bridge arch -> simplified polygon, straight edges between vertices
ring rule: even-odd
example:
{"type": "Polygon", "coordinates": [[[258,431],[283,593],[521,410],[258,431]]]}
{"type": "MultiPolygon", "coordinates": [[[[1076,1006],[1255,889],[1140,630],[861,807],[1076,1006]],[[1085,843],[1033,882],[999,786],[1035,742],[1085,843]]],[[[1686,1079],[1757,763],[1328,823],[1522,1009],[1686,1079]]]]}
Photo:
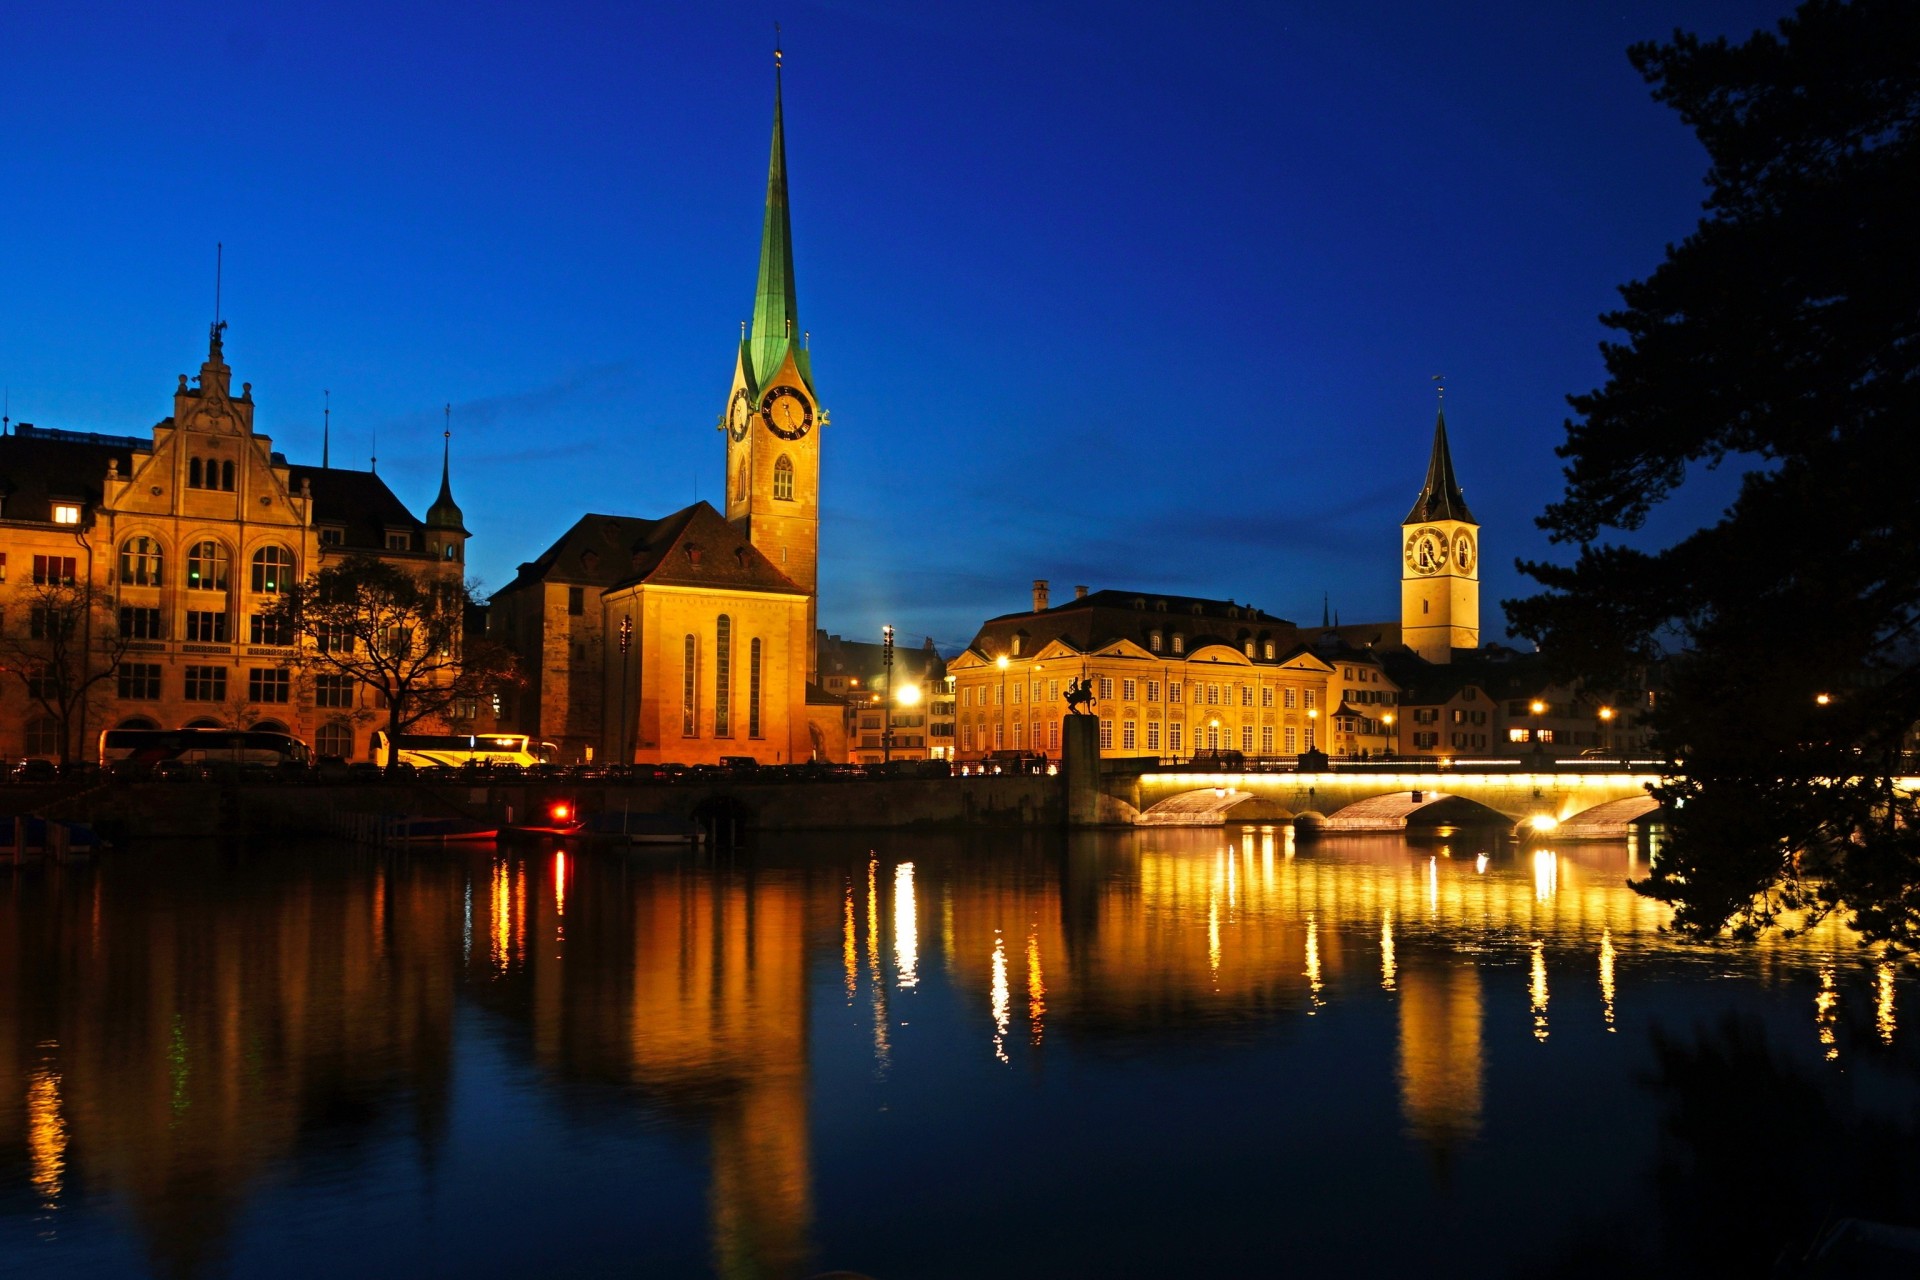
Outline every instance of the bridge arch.
{"type": "Polygon", "coordinates": [[[1139,813],[1135,824],[1146,826],[1213,826],[1228,822],[1285,822],[1293,820],[1295,814],[1272,799],[1230,788],[1210,788],[1184,792],[1166,797],[1139,813]]]}
{"type": "Polygon", "coordinates": [[[1460,824],[1483,822],[1512,825],[1518,817],[1468,797],[1437,791],[1396,791],[1358,800],[1333,812],[1320,827],[1326,833],[1399,832],[1406,831],[1415,815],[1421,815],[1430,823],[1449,822],[1460,824]]]}
{"type": "Polygon", "coordinates": [[[1624,838],[1630,834],[1634,823],[1657,812],[1661,806],[1653,796],[1644,794],[1605,802],[1563,818],[1553,833],[1554,840],[1611,840],[1624,838]]]}

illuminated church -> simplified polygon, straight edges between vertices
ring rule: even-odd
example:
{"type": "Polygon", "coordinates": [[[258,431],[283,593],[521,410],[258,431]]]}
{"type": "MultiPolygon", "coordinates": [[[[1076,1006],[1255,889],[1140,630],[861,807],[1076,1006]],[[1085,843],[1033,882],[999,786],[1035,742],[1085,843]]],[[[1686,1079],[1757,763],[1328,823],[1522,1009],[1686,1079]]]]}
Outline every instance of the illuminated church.
{"type": "Polygon", "coordinates": [[[844,706],[815,689],[821,438],[828,417],[820,405],[797,307],[778,58],[775,103],[759,268],[750,330],[742,336],[719,426],[724,439],[724,511],[702,502],[659,518],[585,514],[492,598],[489,632],[519,653],[527,683],[501,712],[502,724],[558,746],[560,759],[699,763],[746,756],[768,764],[844,756],[844,706]]]}

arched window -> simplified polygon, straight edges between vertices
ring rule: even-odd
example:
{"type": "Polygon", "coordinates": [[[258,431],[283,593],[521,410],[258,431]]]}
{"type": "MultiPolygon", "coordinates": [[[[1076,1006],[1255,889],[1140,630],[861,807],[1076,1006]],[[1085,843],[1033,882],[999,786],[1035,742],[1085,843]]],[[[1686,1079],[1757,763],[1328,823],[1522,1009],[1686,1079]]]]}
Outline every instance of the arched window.
{"type": "Polygon", "coordinates": [[[235,489],[235,469],[233,461],[226,461],[221,464],[221,478],[220,489],[230,492],[235,489]]]}
{"type": "Polygon", "coordinates": [[[735,498],[742,500],[746,499],[748,495],[748,468],[744,457],[736,470],[735,498]]]}
{"type": "Polygon", "coordinates": [[[145,536],[134,536],[123,543],[121,554],[120,577],[123,585],[158,586],[162,584],[162,560],[160,544],[156,539],[145,536]]]}
{"type": "Polygon", "coordinates": [[[716,619],[715,696],[715,737],[731,737],[730,713],[731,639],[731,621],[729,616],[722,614],[716,619]]]}
{"type": "Polygon", "coordinates": [[[350,759],[353,752],[353,732],[350,725],[341,721],[331,721],[318,727],[315,740],[315,750],[317,755],[350,759]]]}
{"type": "Polygon", "coordinates": [[[689,737],[695,736],[697,727],[697,637],[690,633],[684,637],[683,656],[682,701],[683,735],[689,737]]]}
{"type": "Polygon", "coordinates": [[[1163,645],[1163,634],[1158,630],[1154,630],[1149,633],[1149,647],[1151,651],[1157,653],[1162,651],[1163,645]]]}
{"type": "Polygon", "coordinates": [[[1171,652],[1177,655],[1184,654],[1185,645],[1184,636],[1180,633],[1176,632],[1172,634],[1171,643],[1171,652]]]}
{"type": "Polygon", "coordinates": [[[259,732],[288,733],[288,728],[282,723],[275,720],[262,720],[251,725],[248,731],[259,732]]]}
{"type": "Polygon", "coordinates": [[[761,638],[754,638],[750,645],[749,698],[749,735],[752,739],[761,737],[762,644],[761,638]]]}
{"type": "Polygon", "coordinates": [[[50,716],[39,716],[29,720],[26,726],[25,751],[28,756],[57,757],[61,752],[61,734],[59,721],[50,716]]]}
{"type": "Polygon", "coordinates": [[[201,717],[189,721],[182,727],[191,729],[204,728],[219,728],[223,727],[218,720],[208,717],[201,717]]]}
{"type": "Polygon", "coordinates": [[[160,726],[150,718],[142,716],[136,716],[125,719],[113,727],[119,729],[142,730],[157,730],[160,726]]]}
{"type": "Polygon", "coordinates": [[[188,484],[190,488],[203,488],[203,467],[202,460],[196,457],[190,459],[188,484]]]}
{"type": "Polygon", "coordinates": [[[208,590],[227,590],[229,581],[229,557],[225,547],[216,541],[208,540],[194,544],[189,550],[187,584],[188,588],[208,590]]]}
{"type": "Polygon", "coordinates": [[[794,501],[794,468],[788,457],[782,455],[776,462],[774,470],[773,487],[773,496],[776,500],[787,501],[794,501]]]}
{"type": "Polygon", "coordinates": [[[257,550],[252,558],[251,571],[251,591],[258,593],[276,593],[286,590],[294,558],[290,551],[277,545],[270,545],[257,550]]]}

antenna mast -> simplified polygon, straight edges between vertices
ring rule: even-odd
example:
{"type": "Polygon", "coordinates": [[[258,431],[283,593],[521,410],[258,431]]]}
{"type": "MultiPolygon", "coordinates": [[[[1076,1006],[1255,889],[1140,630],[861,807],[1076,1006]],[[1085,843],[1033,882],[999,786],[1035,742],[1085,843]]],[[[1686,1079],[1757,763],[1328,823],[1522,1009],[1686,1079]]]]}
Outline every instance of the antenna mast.
{"type": "Polygon", "coordinates": [[[322,466],[323,470],[329,468],[330,436],[330,390],[323,389],[324,404],[323,413],[323,457],[322,466]]]}

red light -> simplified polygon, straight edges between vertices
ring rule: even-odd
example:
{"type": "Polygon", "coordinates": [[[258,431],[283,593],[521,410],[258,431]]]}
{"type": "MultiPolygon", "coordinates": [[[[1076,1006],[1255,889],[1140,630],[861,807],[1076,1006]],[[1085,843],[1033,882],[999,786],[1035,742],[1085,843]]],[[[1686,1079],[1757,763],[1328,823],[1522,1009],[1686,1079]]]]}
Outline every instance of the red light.
{"type": "Polygon", "coordinates": [[[555,821],[566,821],[571,815],[571,807],[566,803],[562,802],[554,804],[551,808],[551,815],[555,821]]]}

